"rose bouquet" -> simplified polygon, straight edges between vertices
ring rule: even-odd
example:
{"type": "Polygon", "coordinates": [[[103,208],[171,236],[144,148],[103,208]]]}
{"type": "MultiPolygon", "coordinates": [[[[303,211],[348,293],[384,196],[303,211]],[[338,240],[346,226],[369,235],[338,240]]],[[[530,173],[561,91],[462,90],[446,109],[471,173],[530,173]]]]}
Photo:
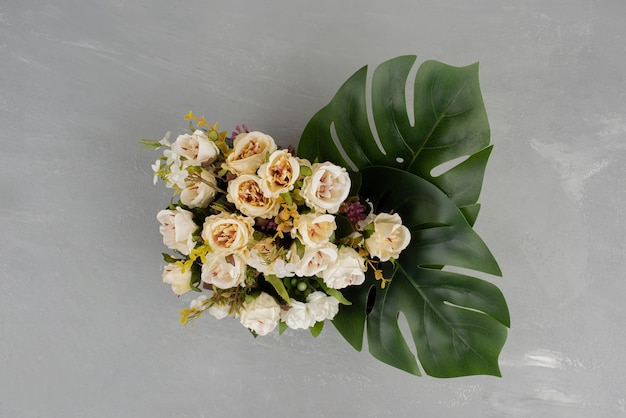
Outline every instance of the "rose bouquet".
{"type": "Polygon", "coordinates": [[[364,283],[367,269],[372,269],[384,287],[385,279],[377,265],[381,262],[392,262],[409,243],[411,235],[398,214],[376,213],[356,195],[350,195],[351,179],[346,169],[329,162],[314,162],[293,156],[293,151],[278,148],[273,138],[260,132],[248,132],[247,128],[230,138],[204,122],[204,117],[196,119],[190,111],[187,117],[197,122],[191,133],[179,135],[172,144],[167,137],[160,141],[144,141],[145,145],[166,150],[153,166],[155,183],[160,178],[181,197],[157,215],[164,244],[174,251],[175,255],[163,254],[167,264],[163,271],[163,281],[171,285],[173,292],[180,295],[193,290],[209,289],[211,295],[204,294],[192,301],[190,308],[182,311],[182,323],[196,319],[206,311],[218,319],[233,315],[256,335],[266,335],[280,324],[281,328],[308,329],[315,335],[319,334],[326,319],[334,319],[340,303],[350,304],[338,290],[364,283]]]}
{"type": "Polygon", "coordinates": [[[189,131],[170,142],[168,135],[160,141],[142,140],[145,146],[165,149],[153,167],[155,184],[160,178],[178,197],[157,214],[164,243],[174,254],[164,254],[163,280],[179,295],[192,291],[202,292],[181,314],[183,324],[195,320],[206,312],[217,318],[235,317],[255,335],[265,335],[275,329],[308,329],[317,337],[327,318],[354,348],[361,351],[366,329],[369,351],[378,359],[410,373],[446,377],[480,374],[500,375],[498,359],[510,321],[507,305],[500,290],[488,281],[448,269],[456,267],[500,276],[501,272],[490,251],[473,229],[480,206],[478,200],[489,152],[489,127],[478,82],[477,65],[456,68],[431,60],[418,67],[411,94],[407,94],[408,78],[416,57],[404,56],[385,62],[375,69],[368,89],[366,66],[349,78],[329,104],[314,115],[301,136],[297,149],[279,149],[271,136],[238,126],[231,136],[189,112],[189,131]],[[403,334],[409,332],[418,352],[411,351],[403,334]],[[403,331],[398,315],[403,314],[409,327],[403,331]]]}

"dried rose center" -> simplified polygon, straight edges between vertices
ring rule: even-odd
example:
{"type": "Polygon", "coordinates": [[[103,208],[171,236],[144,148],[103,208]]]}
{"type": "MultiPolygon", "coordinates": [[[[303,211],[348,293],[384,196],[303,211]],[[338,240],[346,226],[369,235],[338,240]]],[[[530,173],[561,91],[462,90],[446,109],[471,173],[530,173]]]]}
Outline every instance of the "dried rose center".
{"type": "Polygon", "coordinates": [[[259,154],[262,150],[262,145],[260,144],[256,141],[249,141],[241,150],[239,154],[237,159],[243,159],[259,154]]]}
{"type": "Polygon", "coordinates": [[[213,235],[213,239],[215,243],[222,247],[228,248],[234,243],[237,233],[237,227],[233,224],[225,224],[219,226],[215,231],[213,235]]]}
{"type": "Polygon", "coordinates": [[[332,197],[332,181],[327,174],[323,174],[320,179],[320,184],[317,190],[316,194],[318,198],[325,199],[332,197]]]}
{"type": "Polygon", "coordinates": [[[240,186],[238,195],[241,201],[245,202],[250,205],[257,206],[266,206],[269,201],[263,194],[258,184],[253,180],[244,181],[240,186]]]}
{"type": "Polygon", "coordinates": [[[273,165],[269,168],[270,175],[274,183],[281,186],[286,186],[290,184],[292,176],[292,172],[288,163],[282,158],[277,164],[273,165]]]}
{"type": "Polygon", "coordinates": [[[321,223],[316,223],[312,224],[309,230],[309,237],[313,239],[318,236],[324,236],[325,229],[323,224],[321,223]]]}
{"type": "Polygon", "coordinates": [[[182,150],[186,152],[184,153],[189,156],[193,159],[197,158],[199,149],[199,142],[196,140],[190,139],[185,145],[181,146],[182,150]]]}

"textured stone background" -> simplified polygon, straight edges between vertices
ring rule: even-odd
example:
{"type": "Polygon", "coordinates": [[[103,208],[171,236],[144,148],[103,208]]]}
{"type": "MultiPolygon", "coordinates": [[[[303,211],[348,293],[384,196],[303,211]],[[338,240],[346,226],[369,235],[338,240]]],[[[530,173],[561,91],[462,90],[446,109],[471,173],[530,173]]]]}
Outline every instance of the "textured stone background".
{"type": "Polygon", "coordinates": [[[0,246],[0,417],[236,417],[240,416],[453,417],[626,417],[625,251],[626,159],[626,3],[621,0],[336,1],[328,0],[168,1],[0,0],[0,214],[4,224],[0,246]],[[500,359],[504,378],[479,376],[450,380],[414,377],[354,351],[330,325],[317,340],[296,331],[254,339],[234,321],[205,319],[186,329],[178,323],[178,312],[189,300],[176,298],[161,280],[163,246],[154,214],[169,199],[169,190],[153,185],[150,167],[157,154],[138,151],[137,137],[160,139],[165,131],[184,131],[183,116],[190,108],[227,128],[244,122],[275,137],[281,145],[296,143],[307,121],[356,69],[407,53],[460,66],[480,61],[482,86],[495,146],[486,174],[477,229],[493,251],[506,276],[496,280],[509,302],[513,326],[500,359]]]}

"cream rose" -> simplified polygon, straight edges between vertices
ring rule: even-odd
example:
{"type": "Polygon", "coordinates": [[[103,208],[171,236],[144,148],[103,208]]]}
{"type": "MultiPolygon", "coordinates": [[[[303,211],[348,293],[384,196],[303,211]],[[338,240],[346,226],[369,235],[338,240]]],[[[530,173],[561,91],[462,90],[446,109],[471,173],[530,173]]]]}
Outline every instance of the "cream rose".
{"type": "Polygon", "coordinates": [[[185,189],[182,190],[180,197],[181,202],[185,205],[191,208],[205,208],[214,199],[217,188],[217,182],[214,176],[203,170],[200,175],[200,179],[191,182],[187,182],[185,189]]]}
{"type": "Polygon", "coordinates": [[[365,280],[365,270],[366,272],[365,260],[359,255],[357,251],[350,247],[341,247],[338,251],[337,261],[322,272],[322,277],[326,285],[331,288],[337,289],[341,289],[351,285],[361,285],[365,280]]]}
{"type": "Polygon", "coordinates": [[[292,239],[297,237],[306,247],[317,247],[325,245],[329,240],[336,228],[335,216],[329,214],[306,213],[299,216],[294,222],[295,228],[291,230],[292,239]]]}
{"type": "Polygon", "coordinates": [[[334,297],[326,295],[324,292],[316,291],[307,296],[306,303],[308,311],[314,324],[316,322],[323,321],[326,319],[333,319],[339,310],[339,301],[334,297]]]}
{"type": "MultiPolygon", "coordinates": [[[[296,267],[295,272],[296,275],[302,277],[308,277],[313,276],[323,271],[330,265],[334,264],[337,258],[337,247],[331,243],[327,243],[326,245],[314,248],[310,247],[306,247],[303,255],[301,258],[294,254],[295,261],[294,263],[296,267]]],[[[292,254],[297,252],[292,250],[292,254]]]]}
{"type": "Polygon", "coordinates": [[[379,258],[382,261],[386,261],[392,258],[397,258],[401,252],[408,246],[411,238],[410,231],[403,225],[400,217],[397,213],[392,215],[385,213],[380,213],[373,219],[374,228],[374,232],[366,239],[364,244],[366,249],[371,256],[379,258]]]}
{"type": "Polygon", "coordinates": [[[282,321],[286,323],[289,328],[296,329],[307,329],[315,324],[316,321],[313,320],[306,304],[293,299],[291,299],[289,308],[285,310],[280,310],[280,317],[282,321]]]}
{"type": "Polygon", "coordinates": [[[196,130],[193,134],[189,135],[190,134],[179,135],[176,140],[171,146],[171,150],[175,153],[186,158],[183,165],[200,165],[204,162],[212,159],[219,155],[219,149],[214,142],[208,138],[204,131],[200,130],[196,130]]]}
{"type": "Polygon", "coordinates": [[[192,213],[179,207],[174,210],[163,210],[157,213],[157,219],[161,224],[159,229],[163,237],[163,242],[167,247],[178,251],[185,255],[189,254],[191,250],[195,247],[196,243],[193,239],[192,235],[198,227],[193,221],[193,217],[192,213]]]}
{"type": "Polygon", "coordinates": [[[277,202],[277,199],[264,195],[261,188],[261,180],[258,176],[251,174],[243,174],[228,182],[227,197],[228,201],[235,204],[238,210],[247,216],[254,218],[259,217],[268,219],[276,216],[280,208],[277,202]]]}
{"type": "Polygon", "coordinates": [[[309,207],[321,212],[326,212],[334,214],[338,211],[341,204],[348,196],[351,184],[349,176],[344,167],[337,166],[329,162],[323,163],[316,163],[312,165],[312,174],[304,179],[301,193],[309,207]]]}
{"type": "Polygon", "coordinates": [[[206,262],[202,265],[201,274],[201,280],[206,283],[210,284],[222,289],[227,289],[236,287],[242,284],[245,279],[246,265],[242,258],[238,255],[230,255],[226,257],[214,254],[208,254],[206,262]]]}
{"type": "Polygon", "coordinates": [[[171,289],[175,294],[180,295],[184,294],[191,290],[190,282],[191,278],[191,273],[190,268],[183,272],[182,266],[176,263],[172,263],[165,266],[162,274],[163,282],[171,285],[171,289]]]}
{"type": "Polygon", "coordinates": [[[245,174],[254,174],[262,164],[265,163],[267,154],[273,153],[277,148],[276,144],[271,136],[255,131],[248,133],[243,133],[238,135],[233,142],[233,151],[228,156],[224,165],[228,170],[238,175],[245,174]]]}
{"type": "Polygon", "coordinates": [[[280,315],[280,307],[273,297],[263,291],[259,296],[249,303],[244,303],[240,312],[240,320],[241,324],[255,332],[258,335],[263,336],[275,329],[278,324],[280,315]]]}
{"type": "Polygon", "coordinates": [[[269,197],[277,197],[281,194],[289,191],[293,189],[294,185],[300,174],[300,167],[297,160],[290,153],[285,150],[277,150],[271,154],[267,162],[260,167],[257,173],[261,179],[261,188],[264,194],[269,197]]]}
{"type": "Polygon", "coordinates": [[[201,236],[210,247],[215,254],[223,256],[240,252],[245,248],[252,238],[254,221],[252,218],[247,217],[235,214],[222,213],[207,217],[204,224],[201,236]]]}

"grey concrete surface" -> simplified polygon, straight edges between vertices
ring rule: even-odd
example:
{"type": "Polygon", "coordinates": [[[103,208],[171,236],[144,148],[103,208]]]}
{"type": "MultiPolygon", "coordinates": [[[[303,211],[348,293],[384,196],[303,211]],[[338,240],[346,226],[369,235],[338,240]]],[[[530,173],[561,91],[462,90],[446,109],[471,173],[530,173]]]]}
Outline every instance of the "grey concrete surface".
{"type": "Polygon", "coordinates": [[[625,251],[626,161],[626,3],[621,0],[334,1],[275,0],[271,1],[0,0],[0,213],[3,223],[0,244],[0,416],[5,417],[601,417],[626,417],[625,251]],[[502,378],[480,376],[449,380],[413,377],[354,351],[330,325],[317,340],[296,331],[254,339],[237,322],[205,318],[188,329],[178,324],[178,311],[187,304],[160,281],[162,244],[155,213],[169,198],[169,190],[151,184],[154,153],[138,151],[137,137],[160,139],[165,131],[184,131],[183,117],[190,108],[229,129],[240,122],[273,135],[281,145],[296,143],[307,121],[357,68],[406,53],[459,65],[481,62],[481,82],[495,146],[486,174],[477,229],[499,261],[505,276],[496,280],[509,302],[513,325],[501,356],[502,378]]]}

